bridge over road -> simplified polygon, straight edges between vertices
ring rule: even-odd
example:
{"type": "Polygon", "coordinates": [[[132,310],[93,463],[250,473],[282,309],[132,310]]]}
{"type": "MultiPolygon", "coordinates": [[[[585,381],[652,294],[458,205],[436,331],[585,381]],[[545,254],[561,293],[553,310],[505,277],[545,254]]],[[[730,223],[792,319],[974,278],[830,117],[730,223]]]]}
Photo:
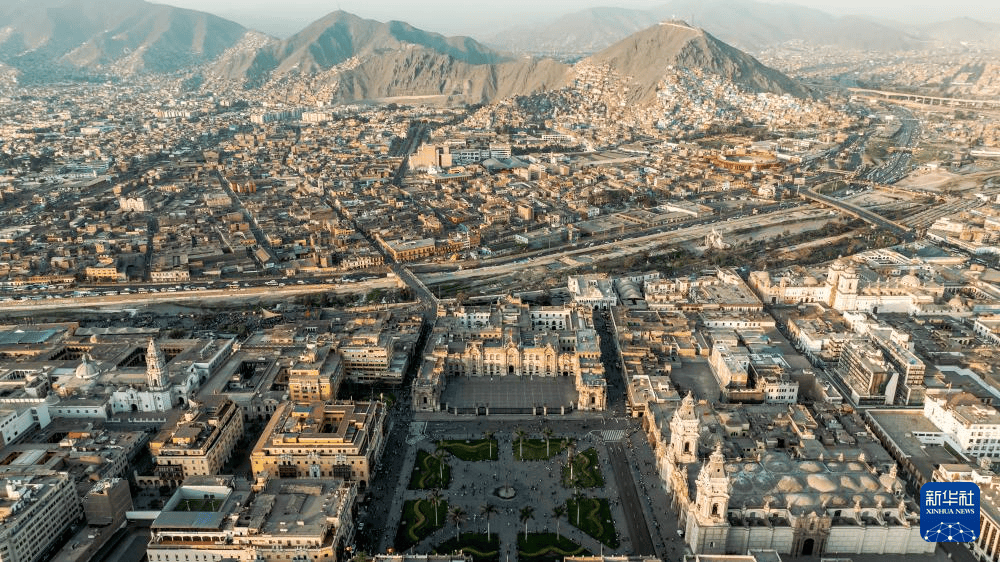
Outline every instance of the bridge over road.
{"type": "Polygon", "coordinates": [[[884,217],[864,208],[842,200],[826,196],[815,192],[810,188],[800,190],[801,195],[810,200],[835,209],[848,215],[862,220],[875,226],[891,232],[905,241],[913,241],[915,233],[913,229],[884,217]]]}

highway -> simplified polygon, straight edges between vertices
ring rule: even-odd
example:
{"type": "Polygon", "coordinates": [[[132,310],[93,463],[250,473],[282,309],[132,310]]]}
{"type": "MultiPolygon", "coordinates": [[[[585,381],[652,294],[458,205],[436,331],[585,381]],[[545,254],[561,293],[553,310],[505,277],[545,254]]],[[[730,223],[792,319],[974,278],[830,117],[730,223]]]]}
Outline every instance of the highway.
{"type": "Polygon", "coordinates": [[[646,252],[653,252],[682,243],[703,239],[714,229],[724,235],[737,230],[778,226],[784,223],[822,218],[827,212],[812,208],[798,208],[791,212],[787,209],[756,215],[752,215],[725,221],[704,223],[647,235],[610,241],[589,247],[575,248],[530,259],[524,258],[511,263],[463,270],[422,274],[421,279],[424,283],[431,284],[486,277],[506,275],[518,271],[573,260],[588,259],[592,256],[604,260],[646,252]]]}
{"type": "Polygon", "coordinates": [[[915,145],[920,132],[919,122],[908,109],[897,107],[894,112],[900,121],[900,129],[892,136],[898,148],[906,149],[892,152],[884,162],[864,173],[862,177],[866,180],[882,184],[892,184],[901,180],[909,173],[912,156],[910,150],[915,145]]]}
{"type": "Polygon", "coordinates": [[[855,217],[875,226],[889,231],[905,240],[912,240],[914,233],[910,228],[890,220],[862,207],[846,201],[826,196],[815,192],[810,188],[799,191],[801,195],[813,201],[836,209],[844,213],[855,217]]]}
{"type": "Polygon", "coordinates": [[[349,293],[367,292],[374,289],[394,289],[400,286],[398,279],[386,277],[350,284],[308,284],[277,287],[270,286],[212,289],[193,291],[156,293],[134,293],[113,295],[83,296],[34,300],[14,300],[0,303],[0,311],[30,311],[68,309],[92,307],[109,307],[132,308],[145,305],[172,303],[190,303],[197,304],[215,301],[237,301],[259,299],[274,300],[294,296],[322,292],[349,293]]]}
{"type": "Polygon", "coordinates": [[[619,499],[624,512],[629,536],[632,541],[631,554],[640,555],[655,555],[656,553],[643,512],[643,505],[640,500],[632,473],[628,465],[625,447],[621,442],[608,442],[607,448],[619,495],[619,499]]]}

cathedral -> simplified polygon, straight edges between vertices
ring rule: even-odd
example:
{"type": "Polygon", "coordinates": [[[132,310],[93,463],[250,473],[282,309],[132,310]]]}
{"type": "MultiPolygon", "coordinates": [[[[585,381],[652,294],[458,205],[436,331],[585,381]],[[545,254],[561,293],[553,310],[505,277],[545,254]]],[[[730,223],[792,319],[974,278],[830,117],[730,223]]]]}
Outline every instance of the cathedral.
{"type": "Polygon", "coordinates": [[[132,385],[115,390],[112,394],[111,406],[113,412],[164,412],[170,410],[175,403],[183,405],[187,398],[187,391],[183,388],[176,388],[171,382],[165,356],[154,340],[150,339],[147,347],[145,359],[146,363],[146,385],[132,385]],[[172,398],[175,393],[178,399],[172,398]]]}
{"type": "Polygon", "coordinates": [[[861,448],[842,449],[836,454],[807,440],[795,447],[762,447],[750,456],[732,442],[738,437],[725,429],[734,426],[717,422],[714,408],[704,402],[697,404],[689,392],[669,421],[670,440],[658,448],[658,460],[679,524],[692,551],[697,554],[740,554],[752,549],[773,549],[782,554],[813,556],[829,554],[930,554],[936,546],[921,539],[918,504],[905,494],[903,482],[897,475],[895,465],[882,472],[867,461],[861,448]]]}

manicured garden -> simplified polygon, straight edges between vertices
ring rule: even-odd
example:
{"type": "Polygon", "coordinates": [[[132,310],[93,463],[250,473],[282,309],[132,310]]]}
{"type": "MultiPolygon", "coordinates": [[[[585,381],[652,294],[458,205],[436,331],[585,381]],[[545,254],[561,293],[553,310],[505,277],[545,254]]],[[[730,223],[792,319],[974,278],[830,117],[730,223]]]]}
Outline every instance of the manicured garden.
{"type": "Polygon", "coordinates": [[[450,554],[461,550],[466,554],[472,556],[475,562],[498,562],[500,549],[499,535],[491,534],[489,538],[483,533],[463,533],[457,538],[453,537],[434,548],[435,553],[442,554],[450,554]]]}
{"type": "Polygon", "coordinates": [[[586,549],[564,537],[558,537],[553,533],[529,533],[526,538],[524,533],[518,533],[518,562],[561,562],[565,556],[578,556],[591,554],[586,549]]]}
{"type": "Polygon", "coordinates": [[[404,503],[400,524],[397,531],[395,546],[397,552],[403,552],[416,544],[447,523],[448,503],[442,499],[438,502],[436,516],[434,506],[431,500],[427,499],[409,500],[404,503]]]}
{"type": "Polygon", "coordinates": [[[472,462],[479,461],[492,461],[498,459],[498,444],[496,439],[480,439],[476,440],[447,440],[438,442],[438,447],[445,450],[460,460],[472,462]]]}
{"type": "Polygon", "coordinates": [[[423,450],[418,450],[408,488],[412,490],[427,489],[447,489],[451,480],[451,471],[447,462],[423,450]]]}
{"type": "Polygon", "coordinates": [[[573,457],[572,464],[572,469],[567,465],[563,466],[562,473],[562,479],[564,487],[599,488],[604,487],[604,480],[600,468],[597,451],[592,447],[580,453],[578,453],[573,457]]]}
{"type": "Polygon", "coordinates": [[[564,451],[567,447],[568,443],[560,439],[550,439],[547,444],[545,439],[534,439],[524,438],[523,442],[515,437],[513,441],[513,450],[515,460],[526,461],[545,460],[557,455],[564,451]]]}
{"type": "Polygon", "coordinates": [[[581,497],[578,502],[573,499],[568,500],[566,504],[567,517],[570,523],[585,533],[612,548],[617,548],[620,543],[614,525],[609,504],[607,499],[581,497]]]}

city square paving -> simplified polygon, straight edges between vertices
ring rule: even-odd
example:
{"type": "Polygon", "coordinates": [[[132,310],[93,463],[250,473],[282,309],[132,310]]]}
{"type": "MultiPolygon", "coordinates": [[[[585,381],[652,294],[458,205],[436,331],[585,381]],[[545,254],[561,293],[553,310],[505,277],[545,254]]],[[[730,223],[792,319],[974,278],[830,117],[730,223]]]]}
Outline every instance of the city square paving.
{"type": "MultiPolygon", "coordinates": [[[[500,561],[517,560],[517,534],[525,532],[519,511],[526,506],[534,507],[534,516],[528,523],[529,533],[557,531],[552,509],[572,498],[574,491],[561,485],[561,474],[567,458],[564,452],[544,461],[515,461],[516,429],[524,429],[527,438],[542,438],[542,427],[553,428],[552,445],[554,449],[564,437],[575,439],[578,453],[592,447],[597,451],[605,484],[603,488],[581,489],[582,496],[607,499],[620,543],[618,549],[612,549],[571,525],[574,513],[564,515],[559,526],[560,534],[596,554],[649,554],[675,559],[685,553],[683,543],[676,534],[675,518],[668,512],[666,495],[654,474],[652,452],[634,419],[576,415],[574,419],[554,418],[544,422],[538,419],[456,418],[452,421],[414,422],[389,520],[380,540],[381,551],[392,547],[404,501],[428,498],[429,490],[408,490],[407,486],[417,450],[434,451],[436,441],[443,439],[481,439],[486,431],[493,432],[498,442],[499,460],[468,462],[446,455],[452,474],[450,487],[440,492],[450,509],[459,505],[467,515],[461,531],[486,533],[486,521],[480,513],[484,504],[491,503],[499,509],[490,519],[490,531],[500,536],[500,561]],[[507,485],[514,488],[516,496],[508,501],[496,496],[497,489],[507,485]]],[[[455,526],[447,523],[407,552],[430,553],[438,545],[455,536],[455,526]]]]}
{"type": "Polygon", "coordinates": [[[473,408],[487,405],[492,409],[528,409],[545,406],[552,410],[564,406],[568,407],[576,402],[578,395],[573,377],[531,377],[504,376],[500,377],[451,377],[440,399],[449,408],[473,408]]]}

